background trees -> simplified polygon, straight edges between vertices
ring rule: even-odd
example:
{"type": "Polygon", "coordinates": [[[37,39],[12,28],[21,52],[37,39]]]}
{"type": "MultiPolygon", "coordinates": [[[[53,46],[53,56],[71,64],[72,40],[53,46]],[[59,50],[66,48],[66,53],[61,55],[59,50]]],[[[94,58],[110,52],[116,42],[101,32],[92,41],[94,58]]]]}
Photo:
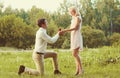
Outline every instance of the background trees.
{"type": "Polygon", "coordinates": [[[81,13],[83,13],[84,17],[82,17],[86,20],[84,20],[84,24],[87,24],[93,27],[94,28],[100,29],[100,30],[104,31],[106,35],[109,35],[113,33],[114,32],[119,32],[114,30],[115,29],[117,29],[119,28],[120,23],[118,26],[117,26],[116,26],[114,20],[115,20],[117,15],[117,18],[120,14],[120,1],[118,0],[94,0],[92,1],[88,0],[90,1],[84,0],[80,0],[83,5],[83,7],[81,13]],[[118,27],[118,28],[115,28],[117,27],[118,27]],[[86,4],[87,3],[89,4],[86,4]]]}
{"type": "Polygon", "coordinates": [[[4,16],[0,18],[0,45],[3,46],[10,46],[20,48],[24,48],[24,49],[31,46],[34,42],[34,34],[35,34],[33,29],[32,26],[30,26],[23,22],[23,21],[24,20],[19,17],[17,17],[13,14],[9,15],[4,15],[4,16]]]}
{"type": "MultiPolygon", "coordinates": [[[[56,34],[59,28],[65,29],[63,28],[69,28],[71,20],[71,16],[68,13],[68,7],[69,7],[73,5],[77,6],[78,9],[82,16],[83,20],[83,25],[82,31],[84,42],[84,46],[87,47],[98,47],[106,45],[112,45],[115,43],[120,44],[119,39],[120,41],[119,33],[120,35],[120,0],[77,0],[71,3],[69,0],[64,0],[64,1],[58,9],[58,11],[52,14],[47,12],[39,8],[36,8],[36,6],[33,6],[30,10],[26,11],[23,9],[20,10],[16,9],[12,9],[9,5],[4,11],[3,8],[4,6],[1,2],[0,5],[0,46],[9,46],[26,49],[27,48],[32,48],[30,47],[34,46],[35,32],[36,32],[38,28],[36,24],[37,19],[40,18],[46,18],[48,21],[49,26],[48,27],[48,34],[52,36],[56,34]],[[113,34],[116,33],[118,34],[113,34]]],[[[49,47],[52,48],[69,48],[70,46],[70,35],[71,34],[67,33],[59,39],[55,44],[49,44],[49,47]]]]}

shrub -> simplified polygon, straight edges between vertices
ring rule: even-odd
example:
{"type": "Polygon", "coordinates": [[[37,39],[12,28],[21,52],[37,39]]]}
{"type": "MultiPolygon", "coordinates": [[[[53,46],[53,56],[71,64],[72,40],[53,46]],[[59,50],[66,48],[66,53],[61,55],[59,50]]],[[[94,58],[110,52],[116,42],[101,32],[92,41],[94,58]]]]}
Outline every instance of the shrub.
{"type": "Polygon", "coordinates": [[[109,39],[110,45],[116,46],[120,46],[120,34],[118,33],[113,33],[111,37],[109,39]]]}
{"type": "Polygon", "coordinates": [[[89,26],[83,26],[82,30],[83,38],[83,42],[84,46],[90,47],[90,48],[103,46],[105,43],[106,39],[105,35],[103,31],[97,29],[93,29],[89,26]]]}
{"type": "Polygon", "coordinates": [[[3,16],[0,20],[0,46],[8,46],[13,47],[27,49],[25,48],[30,48],[34,43],[35,33],[33,32],[35,32],[32,26],[28,26],[27,24],[22,21],[24,20],[19,17],[17,17],[13,14],[11,15],[7,15],[3,16]]]}
{"type": "Polygon", "coordinates": [[[65,39],[65,40],[62,46],[63,49],[69,49],[70,47],[70,40],[69,39],[65,39]]]}

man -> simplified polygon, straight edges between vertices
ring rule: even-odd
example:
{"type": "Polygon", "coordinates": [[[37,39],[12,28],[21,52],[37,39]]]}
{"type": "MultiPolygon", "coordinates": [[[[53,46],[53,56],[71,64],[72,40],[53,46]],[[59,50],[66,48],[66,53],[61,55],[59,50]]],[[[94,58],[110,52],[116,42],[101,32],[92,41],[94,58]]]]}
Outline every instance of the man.
{"type": "Polygon", "coordinates": [[[32,57],[36,66],[37,70],[26,67],[24,65],[20,65],[18,73],[20,75],[25,72],[26,73],[30,74],[31,75],[44,75],[44,58],[53,58],[54,74],[61,74],[61,73],[58,68],[57,54],[54,52],[46,52],[47,43],[55,43],[59,37],[61,34],[62,36],[62,32],[58,31],[58,33],[53,37],[52,38],[48,35],[47,35],[46,31],[47,27],[47,20],[43,18],[41,19],[39,19],[38,22],[38,26],[40,27],[39,29],[36,33],[35,47],[34,51],[32,55],[32,57]]]}

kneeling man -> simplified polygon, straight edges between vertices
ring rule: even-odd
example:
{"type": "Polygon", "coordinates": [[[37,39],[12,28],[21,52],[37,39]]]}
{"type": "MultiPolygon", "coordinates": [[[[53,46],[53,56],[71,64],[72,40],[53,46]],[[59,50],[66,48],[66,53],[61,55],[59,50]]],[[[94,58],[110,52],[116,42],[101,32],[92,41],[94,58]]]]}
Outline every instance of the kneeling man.
{"type": "Polygon", "coordinates": [[[31,75],[44,75],[44,58],[51,58],[53,59],[54,73],[55,74],[61,74],[61,73],[58,68],[57,53],[53,52],[46,52],[47,44],[48,43],[55,43],[59,37],[59,36],[63,34],[62,33],[61,31],[57,31],[59,32],[53,37],[52,38],[48,35],[47,35],[46,31],[47,27],[47,20],[43,18],[41,19],[39,19],[38,22],[38,26],[40,27],[38,31],[36,33],[35,47],[34,51],[32,55],[33,60],[36,66],[36,70],[34,69],[29,68],[23,65],[20,65],[18,73],[20,75],[25,72],[26,73],[30,74],[31,75]]]}

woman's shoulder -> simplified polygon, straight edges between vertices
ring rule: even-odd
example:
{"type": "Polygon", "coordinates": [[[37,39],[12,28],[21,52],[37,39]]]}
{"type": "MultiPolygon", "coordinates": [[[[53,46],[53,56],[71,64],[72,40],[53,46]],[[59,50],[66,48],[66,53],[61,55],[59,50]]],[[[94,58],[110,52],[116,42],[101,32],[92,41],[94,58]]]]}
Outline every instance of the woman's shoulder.
{"type": "Polygon", "coordinates": [[[82,20],[80,16],[76,16],[75,19],[76,20],[82,20]]]}
{"type": "Polygon", "coordinates": [[[80,15],[79,15],[77,16],[75,17],[81,19],[82,19],[80,15]]]}

